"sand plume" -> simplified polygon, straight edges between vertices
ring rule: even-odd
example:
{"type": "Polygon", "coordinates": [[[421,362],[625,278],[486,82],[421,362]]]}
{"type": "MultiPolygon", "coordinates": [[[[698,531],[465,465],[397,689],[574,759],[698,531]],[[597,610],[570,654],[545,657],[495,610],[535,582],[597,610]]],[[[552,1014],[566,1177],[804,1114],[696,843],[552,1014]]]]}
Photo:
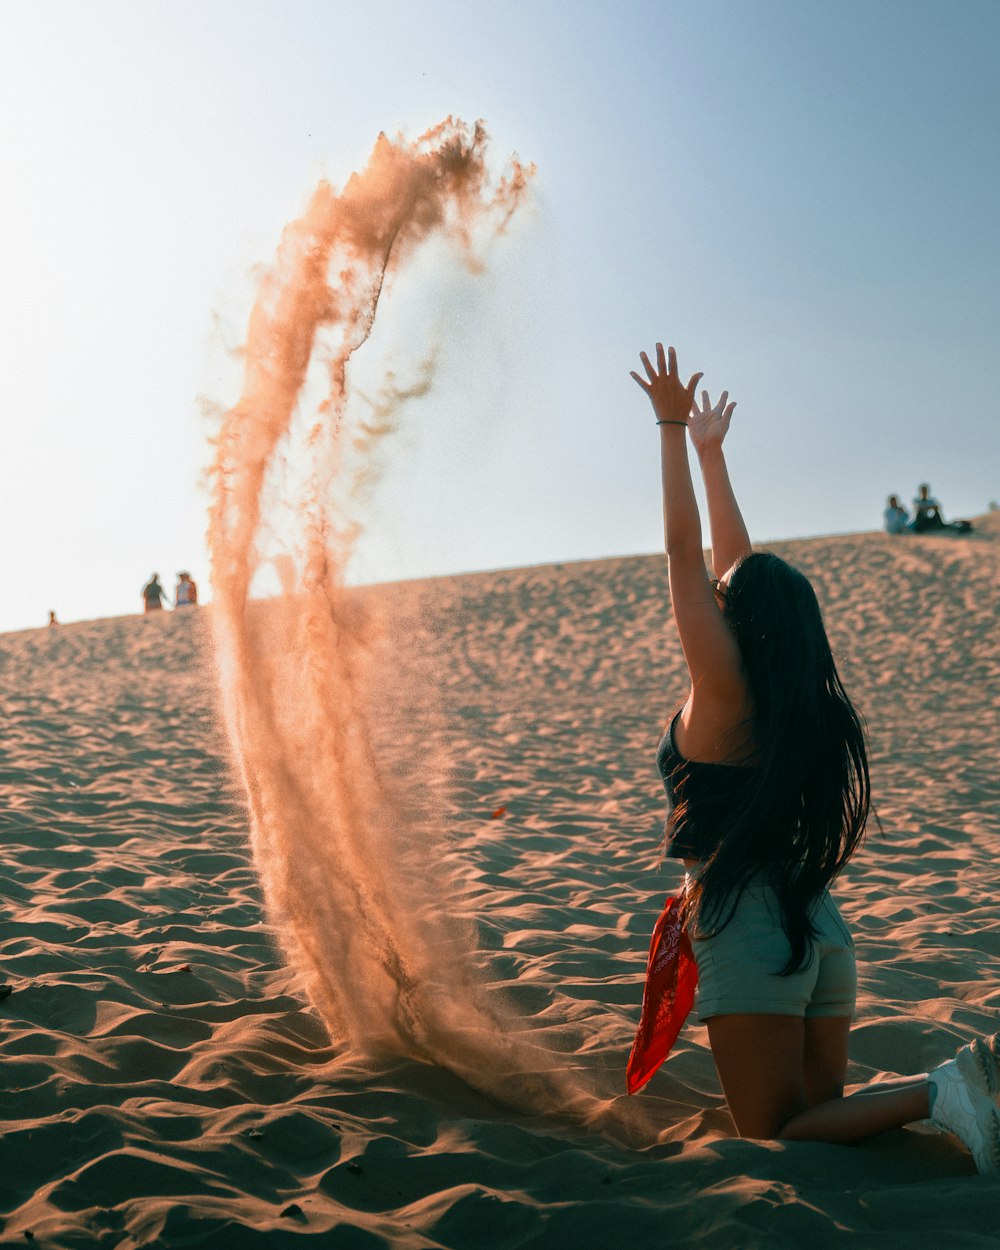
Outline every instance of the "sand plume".
{"type": "Polygon", "coordinates": [[[488,178],[483,127],[467,128],[449,119],[413,144],[380,136],[365,171],[352,176],[341,194],[325,182],[318,186],[304,215],[285,229],[274,265],[264,276],[249,325],[243,394],[223,418],[213,470],[214,496],[211,524],[216,643],[226,723],[234,757],[248,797],[254,854],[270,912],[332,1036],[360,1048],[427,1057],[501,1094],[513,1081],[517,1100],[547,1101],[531,1074],[556,1060],[508,1036],[484,1001],[469,959],[475,946],[468,921],[458,914],[434,848],[414,837],[414,816],[381,774],[368,715],[378,623],[344,585],[344,570],[359,528],[355,508],[375,477],[374,448],[395,426],[402,403],[431,386],[432,359],[409,388],[387,375],[366,421],[351,420],[349,362],[371,333],[385,280],[433,235],[452,243],[474,273],[481,264],[476,240],[502,231],[524,196],[528,171],[515,162],[494,190],[488,178]],[[299,498],[281,499],[275,486],[310,369],[319,355],[325,357],[326,387],[305,442],[309,460],[299,498]],[[299,547],[280,558],[281,596],[267,603],[250,598],[274,512],[291,504],[299,524],[299,547]]]}

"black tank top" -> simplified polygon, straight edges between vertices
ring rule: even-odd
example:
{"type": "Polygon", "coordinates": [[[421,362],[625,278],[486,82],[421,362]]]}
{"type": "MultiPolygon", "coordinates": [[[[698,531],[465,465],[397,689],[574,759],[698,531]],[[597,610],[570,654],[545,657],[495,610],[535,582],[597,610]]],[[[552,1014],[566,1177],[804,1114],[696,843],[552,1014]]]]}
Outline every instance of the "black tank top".
{"type": "Polygon", "coordinates": [[[674,741],[674,728],[679,715],[679,711],[672,719],[658,747],[656,761],[664,785],[668,803],[668,814],[665,827],[666,843],[665,855],[674,858],[706,860],[718,846],[726,820],[735,804],[744,799],[752,780],[754,771],[752,767],[686,760],[679,752],[674,741]]]}

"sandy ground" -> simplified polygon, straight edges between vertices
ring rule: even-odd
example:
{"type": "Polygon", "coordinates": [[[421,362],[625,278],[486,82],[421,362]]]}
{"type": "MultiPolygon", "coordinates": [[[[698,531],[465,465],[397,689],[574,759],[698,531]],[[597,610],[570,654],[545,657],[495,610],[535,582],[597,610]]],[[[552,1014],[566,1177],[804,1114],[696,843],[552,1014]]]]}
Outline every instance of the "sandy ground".
{"type": "MultiPolygon", "coordinates": [[[[330,1041],[268,927],[216,715],[207,613],[99,621],[0,637],[4,738],[0,766],[0,979],[14,990],[0,1005],[0,1243],[61,1247],[283,1247],[312,1234],[323,1247],[624,1247],[641,1238],[663,1246],[1000,1246],[1000,1179],[979,1176],[955,1141],[919,1125],[857,1148],[733,1140],[703,1029],[690,1022],[660,1074],[620,1112],[643,1126],[629,1143],[567,1123],[558,1106],[530,1115],[497,1105],[438,1065],[370,1057],[330,1041]]],[[[377,591],[435,703],[381,728],[386,754],[447,761],[439,837],[442,862],[460,863],[479,937],[475,959],[492,994],[605,1095],[624,1089],[624,1066],[638,1014],[647,937],[663,896],[679,882],[677,865],[656,866],[663,797],[652,760],[661,724],[684,694],[684,673],[670,619],[663,558],[652,556],[439,579],[377,591]]],[[[990,515],[968,539],[860,534],[773,545],[815,581],[846,684],[870,722],[874,791],[885,835],[874,830],[835,891],[857,938],[861,991],[849,1079],[926,1070],[975,1034],[1000,1026],[1000,902],[996,624],[1000,515],[990,515]]]]}

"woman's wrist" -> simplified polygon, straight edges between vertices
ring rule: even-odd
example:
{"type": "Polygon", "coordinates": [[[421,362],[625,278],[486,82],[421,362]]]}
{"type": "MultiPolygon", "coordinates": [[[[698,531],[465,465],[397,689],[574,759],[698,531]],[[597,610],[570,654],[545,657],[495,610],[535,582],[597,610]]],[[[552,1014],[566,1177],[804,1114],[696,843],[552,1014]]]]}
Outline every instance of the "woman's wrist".
{"type": "Polygon", "coordinates": [[[722,442],[696,447],[699,463],[704,464],[719,461],[724,462],[724,454],[722,442]]]}

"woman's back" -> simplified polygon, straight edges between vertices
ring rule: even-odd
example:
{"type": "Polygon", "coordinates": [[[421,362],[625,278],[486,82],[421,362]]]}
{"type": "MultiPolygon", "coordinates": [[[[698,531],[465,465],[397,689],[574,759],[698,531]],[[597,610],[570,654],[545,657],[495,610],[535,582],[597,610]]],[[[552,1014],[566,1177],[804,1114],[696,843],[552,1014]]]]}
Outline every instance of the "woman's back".
{"type": "Polygon", "coordinates": [[[752,779],[752,765],[723,760],[713,761],[692,758],[680,745],[682,712],[678,712],[670,721],[657,749],[657,766],[664,784],[668,805],[668,815],[665,831],[665,854],[672,858],[680,858],[690,867],[709,858],[717,848],[721,833],[735,806],[742,802],[752,779]]]}

